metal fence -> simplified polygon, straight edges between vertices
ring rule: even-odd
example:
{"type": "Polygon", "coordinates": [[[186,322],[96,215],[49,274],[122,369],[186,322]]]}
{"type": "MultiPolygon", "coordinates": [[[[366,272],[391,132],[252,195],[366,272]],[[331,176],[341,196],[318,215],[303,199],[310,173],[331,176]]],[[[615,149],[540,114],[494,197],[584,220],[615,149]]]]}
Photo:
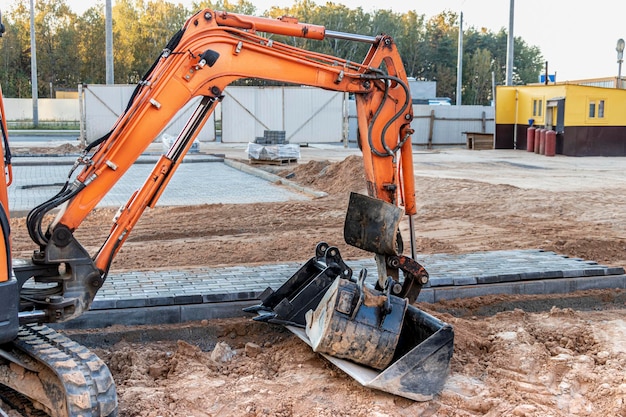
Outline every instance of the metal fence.
{"type": "MultiPolygon", "coordinates": [[[[224,98],[198,136],[198,140],[205,142],[220,141],[227,143],[241,143],[252,142],[266,130],[285,131],[286,140],[291,143],[342,143],[355,146],[357,134],[356,106],[354,100],[350,100],[347,94],[308,87],[239,87],[229,86],[224,93],[224,98]]],[[[414,105],[413,142],[417,147],[432,148],[451,146],[466,146],[466,132],[495,134],[495,107],[477,106],[414,105]]],[[[135,87],[131,85],[84,85],[79,88],[78,103],[70,99],[49,99],[59,103],[63,101],[63,107],[45,102],[47,118],[60,120],[79,119],[82,139],[88,143],[107,133],[124,110],[135,87]]],[[[180,110],[161,134],[176,136],[182,128],[197,103],[193,100],[180,110]]],[[[7,106],[7,121],[28,119],[32,99],[9,99],[12,106],[7,106]]]]}

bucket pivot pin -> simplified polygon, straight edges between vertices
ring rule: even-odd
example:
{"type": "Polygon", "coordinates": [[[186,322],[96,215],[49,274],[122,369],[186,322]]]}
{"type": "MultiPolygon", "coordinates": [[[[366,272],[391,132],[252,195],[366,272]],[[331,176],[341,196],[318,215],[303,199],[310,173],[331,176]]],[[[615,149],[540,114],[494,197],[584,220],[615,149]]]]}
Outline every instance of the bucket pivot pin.
{"type": "Polygon", "coordinates": [[[395,285],[386,284],[391,287],[391,294],[403,298],[408,298],[410,303],[414,303],[417,299],[421,291],[422,287],[428,283],[429,279],[428,273],[424,267],[412,258],[402,255],[396,256],[386,256],[387,267],[393,270],[401,270],[405,279],[401,285],[394,280],[395,285]]]}

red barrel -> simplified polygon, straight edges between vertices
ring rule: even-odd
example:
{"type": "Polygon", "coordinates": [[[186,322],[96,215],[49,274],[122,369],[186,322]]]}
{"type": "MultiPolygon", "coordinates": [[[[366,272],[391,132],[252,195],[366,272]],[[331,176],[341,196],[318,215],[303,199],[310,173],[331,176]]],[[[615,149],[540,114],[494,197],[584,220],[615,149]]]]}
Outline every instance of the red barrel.
{"type": "Polygon", "coordinates": [[[540,138],[539,150],[539,154],[544,155],[545,155],[545,141],[547,129],[541,129],[540,138]]]}
{"type": "Polygon", "coordinates": [[[556,146],[556,132],[553,130],[549,130],[546,132],[545,145],[545,156],[555,156],[556,146]]]}
{"type": "Polygon", "coordinates": [[[529,152],[534,152],[534,148],[535,128],[531,126],[527,130],[527,139],[526,150],[529,152]]]}
{"type": "Polygon", "coordinates": [[[541,137],[541,128],[539,128],[535,130],[535,145],[534,149],[533,149],[535,153],[539,153],[539,144],[541,137]]]}

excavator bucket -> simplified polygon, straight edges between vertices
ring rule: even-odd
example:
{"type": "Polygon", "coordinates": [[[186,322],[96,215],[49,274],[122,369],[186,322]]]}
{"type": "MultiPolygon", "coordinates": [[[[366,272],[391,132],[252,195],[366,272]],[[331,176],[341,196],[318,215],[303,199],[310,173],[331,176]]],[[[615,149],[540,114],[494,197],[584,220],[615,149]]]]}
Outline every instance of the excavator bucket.
{"type": "Polygon", "coordinates": [[[255,320],[285,325],[292,332],[362,385],[418,401],[429,401],[442,389],[448,374],[453,350],[454,333],[452,327],[412,305],[428,278],[426,271],[413,259],[402,256],[398,228],[403,212],[397,207],[383,201],[352,193],[344,229],[344,236],[349,244],[375,253],[377,258],[378,277],[375,288],[365,284],[367,270],[363,269],[356,280],[337,249],[323,242],[317,245],[315,255],[277,290],[267,289],[260,296],[261,303],[244,310],[257,314],[255,320]],[[406,280],[401,286],[396,280],[401,270],[406,280]]]}
{"type": "Polygon", "coordinates": [[[373,289],[369,289],[357,311],[350,307],[354,302],[350,297],[338,293],[345,288],[353,294],[354,281],[337,275],[330,281],[330,269],[317,264],[315,268],[304,267],[275,292],[266,290],[267,299],[276,306],[276,310],[262,304],[245,310],[259,314],[255,320],[281,324],[362,385],[414,400],[425,401],[432,399],[442,389],[449,372],[450,362],[453,352],[454,335],[452,326],[407,303],[406,299],[380,293],[373,289]],[[381,311],[386,307],[370,300],[376,297],[390,298],[391,312],[381,321],[381,311]],[[306,285],[302,279],[305,270],[312,272],[306,285]],[[286,296],[279,301],[275,297],[280,295],[286,296]],[[319,348],[322,344],[331,348],[319,348]],[[340,336],[340,341],[331,339],[340,336]]]}
{"type": "Polygon", "coordinates": [[[367,196],[353,192],[350,196],[348,208],[344,224],[344,239],[348,244],[373,253],[387,255],[395,255],[401,251],[402,242],[398,240],[399,234],[397,233],[401,219],[404,213],[402,209],[392,204],[367,196]]]}
{"type": "Polygon", "coordinates": [[[338,249],[330,246],[324,242],[320,242],[316,247],[315,256],[308,261],[276,291],[268,287],[259,297],[261,304],[245,308],[244,311],[259,314],[253,320],[279,324],[290,324],[298,326],[304,326],[306,312],[316,308],[326,291],[338,276],[349,280],[352,276],[352,269],[348,267],[342,259],[338,249]]]}
{"type": "MultiPolygon", "coordinates": [[[[412,305],[408,305],[402,324],[402,329],[393,359],[387,367],[381,370],[359,364],[347,359],[339,358],[325,353],[321,353],[324,357],[363,386],[376,389],[416,401],[428,401],[441,391],[449,374],[450,362],[453,352],[453,344],[454,336],[452,326],[443,322],[412,305]]],[[[313,347],[312,343],[304,329],[294,326],[285,326],[306,343],[313,347]]]]}

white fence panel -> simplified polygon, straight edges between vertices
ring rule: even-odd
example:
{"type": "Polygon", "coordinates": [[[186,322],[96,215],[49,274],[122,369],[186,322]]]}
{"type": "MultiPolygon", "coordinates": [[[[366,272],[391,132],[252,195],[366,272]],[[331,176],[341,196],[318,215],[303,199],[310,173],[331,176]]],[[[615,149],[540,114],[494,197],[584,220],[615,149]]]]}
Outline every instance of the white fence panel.
{"type": "Polygon", "coordinates": [[[262,137],[265,130],[274,130],[285,131],[286,139],[291,143],[317,143],[340,142],[342,138],[342,115],[343,93],[339,93],[310,87],[249,87],[229,86],[225,91],[225,97],[222,103],[222,142],[229,143],[254,142],[256,137],[262,137]]]}
{"type": "MultiPolygon", "coordinates": [[[[226,143],[239,143],[254,142],[256,137],[262,137],[264,130],[284,130],[290,143],[340,143],[343,139],[343,110],[345,94],[311,87],[248,87],[230,86],[226,89],[224,99],[216,108],[198,136],[199,141],[216,141],[215,119],[221,114],[222,141],[226,143]]],[[[457,146],[466,144],[465,132],[495,133],[495,108],[487,106],[449,106],[413,105],[414,117],[411,125],[414,130],[413,143],[417,146],[457,146]]],[[[84,87],[83,120],[81,128],[81,136],[90,142],[107,133],[125,109],[134,89],[135,85],[89,85],[84,87]]],[[[39,99],[38,106],[40,120],[63,121],[80,121],[80,106],[77,99],[39,99]]],[[[7,121],[32,121],[32,99],[6,98],[7,121]]],[[[174,116],[163,132],[173,136],[178,135],[200,98],[193,100],[174,116]]],[[[348,140],[355,145],[357,138],[356,106],[354,100],[348,100],[348,140]]]]}
{"type": "Polygon", "coordinates": [[[337,143],[342,141],[343,117],[343,92],[336,92],[313,88],[287,88],[285,92],[285,102],[286,116],[285,123],[286,137],[290,143],[337,143]]]}
{"type": "MultiPolygon", "coordinates": [[[[37,100],[38,121],[62,122],[67,121],[74,122],[79,120],[79,103],[77,99],[51,99],[41,98],[37,100]]],[[[4,98],[5,109],[7,121],[33,121],[33,99],[4,98]]]]}
{"type": "MultiPolygon", "coordinates": [[[[84,128],[83,137],[89,143],[108,133],[118,118],[125,110],[136,86],[132,85],[90,85],[83,86],[84,114],[84,128]]],[[[164,133],[176,137],[183,128],[201,98],[194,98],[177,113],[157,137],[164,133]]],[[[215,132],[214,113],[210,117],[198,136],[199,141],[215,141],[215,132]]]]}
{"type": "Polygon", "coordinates": [[[465,132],[495,133],[495,108],[488,106],[440,106],[414,105],[414,120],[411,127],[416,131],[413,137],[413,143],[420,146],[428,146],[430,136],[432,146],[449,146],[464,145],[466,141],[465,132]]]}
{"type": "Polygon", "coordinates": [[[282,108],[282,89],[278,87],[248,87],[230,86],[225,89],[225,96],[221,104],[222,108],[222,142],[229,143],[254,142],[256,137],[262,137],[264,130],[284,130],[282,108]]]}
{"type": "Polygon", "coordinates": [[[125,110],[135,88],[135,85],[83,85],[81,90],[83,103],[83,109],[84,125],[81,130],[82,136],[87,143],[91,143],[109,132],[117,119],[125,110]]]}

